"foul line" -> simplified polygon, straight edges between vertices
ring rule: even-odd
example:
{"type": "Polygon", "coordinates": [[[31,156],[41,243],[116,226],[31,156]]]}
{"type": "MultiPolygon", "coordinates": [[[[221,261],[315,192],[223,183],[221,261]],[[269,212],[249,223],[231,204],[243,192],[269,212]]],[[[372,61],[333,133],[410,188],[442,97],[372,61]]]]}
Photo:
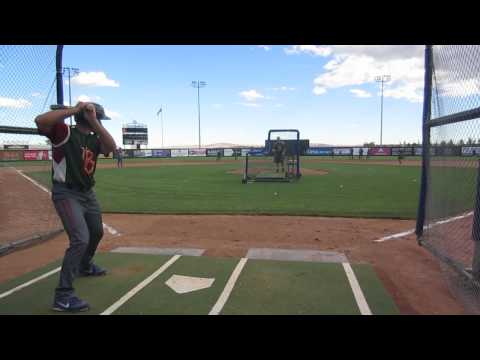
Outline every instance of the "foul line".
{"type": "Polygon", "coordinates": [[[344,269],[348,279],[354,295],[357,304],[361,314],[364,315],[372,315],[372,313],[362,291],[357,279],[349,263],[342,263],[344,269]]]}
{"type": "Polygon", "coordinates": [[[1,299],[10,295],[13,293],[18,291],[37,282],[54,274],[60,271],[62,267],[59,267],[55,269],[42,275],[14,288],[1,294],[0,295],[0,299],[1,299]]]}
{"type": "Polygon", "coordinates": [[[132,289],[131,290],[103,312],[99,315],[110,315],[136,294],[150,283],[163,272],[171,265],[182,256],[180,255],[175,255],[168,261],[157,270],[144,280],[132,289]]]}
{"type": "MultiPolygon", "coordinates": [[[[18,173],[23,177],[29,181],[42,190],[48,193],[49,194],[51,194],[51,192],[43,186],[33,179],[26,175],[21,171],[13,167],[9,167],[14,170],[18,173]]],[[[109,233],[114,236],[118,236],[122,235],[117,230],[105,223],[103,223],[103,227],[106,228],[109,233]]]]}
{"type": "Polygon", "coordinates": [[[214,306],[208,315],[217,315],[220,313],[228,299],[239,276],[243,268],[247,261],[247,258],[242,258],[239,262],[234,270],[231,275],[222,293],[214,306]]]}
{"type": "MultiPolygon", "coordinates": [[[[424,226],[424,230],[427,230],[435,226],[451,222],[465,218],[473,215],[473,211],[459,216],[454,217],[444,220],[438,221],[430,225],[426,226],[424,226]]],[[[374,242],[381,242],[392,239],[399,238],[415,233],[415,229],[412,229],[407,231],[387,236],[380,239],[374,240],[374,242]]]]}

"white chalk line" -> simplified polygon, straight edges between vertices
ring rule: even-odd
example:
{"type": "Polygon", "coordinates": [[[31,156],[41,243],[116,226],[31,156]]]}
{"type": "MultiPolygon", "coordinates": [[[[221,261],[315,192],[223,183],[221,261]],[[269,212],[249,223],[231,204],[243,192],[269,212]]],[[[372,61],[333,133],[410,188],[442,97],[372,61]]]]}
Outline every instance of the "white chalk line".
{"type": "MultiPolygon", "coordinates": [[[[13,167],[9,167],[14,170],[18,173],[23,177],[32,183],[43,191],[49,194],[51,194],[51,192],[43,186],[33,179],[26,175],[20,170],[17,169],[13,167]]],[[[111,235],[115,236],[119,236],[122,234],[109,225],[103,222],[103,226],[111,235]]]]}
{"type": "Polygon", "coordinates": [[[220,314],[220,313],[228,299],[240,274],[244,267],[248,259],[246,258],[242,258],[237,265],[231,275],[222,293],[208,315],[216,315],[220,314]]]}
{"type": "Polygon", "coordinates": [[[12,294],[13,293],[18,291],[35,283],[56,273],[60,271],[62,267],[57,267],[57,268],[48,272],[29,281],[16,287],[1,294],[0,295],[0,299],[4,298],[12,294]]]}
{"type": "Polygon", "coordinates": [[[361,315],[372,315],[372,313],[367,302],[360,286],[354,272],[349,263],[342,263],[344,269],[348,279],[349,283],[354,295],[357,304],[360,311],[361,315]]]}
{"type": "Polygon", "coordinates": [[[99,315],[110,315],[114,312],[135,295],[145,287],[149,284],[162,273],[171,265],[181,257],[181,255],[175,255],[148,277],[141,282],[103,312],[99,315]]]}
{"type": "MultiPolygon", "coordinates": [[[[436,222],[430,225],[426,226],[424,226],[424,230],[427,230],[435,226],[448,223],[468,217],[473,215],[473,211],[472,211],[465,214],[436,222]]],[[[403,237],[415,233],[415,229],[412,229],[407,231],[391,235],[375,240],[372,241],[376,242],[381,242],[389,240],[403,237]]]]}

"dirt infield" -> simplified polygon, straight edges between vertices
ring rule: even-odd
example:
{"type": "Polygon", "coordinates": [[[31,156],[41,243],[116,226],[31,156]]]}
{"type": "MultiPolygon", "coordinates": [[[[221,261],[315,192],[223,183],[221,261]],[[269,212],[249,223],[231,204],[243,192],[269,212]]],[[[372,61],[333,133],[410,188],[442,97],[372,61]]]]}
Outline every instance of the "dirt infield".
{"type": "Polygon", "coordinates": [[[35,186],[12,168],[0,168],[0,186],[3,190],[0,199],[0,245],[4,245],[13,241],[22,240],[26,238],[51,231],[62,227],[55,210],[50,199],[50,195],[35,186]]]}

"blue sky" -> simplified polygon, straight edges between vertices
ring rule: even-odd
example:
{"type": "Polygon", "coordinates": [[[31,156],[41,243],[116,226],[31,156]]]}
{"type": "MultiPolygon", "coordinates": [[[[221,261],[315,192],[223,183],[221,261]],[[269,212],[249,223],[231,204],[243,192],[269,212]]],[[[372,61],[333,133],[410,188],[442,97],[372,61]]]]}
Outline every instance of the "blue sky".
{"type": "MultiPolygon", "coordinates": [[[[379,84],[374,81],[375,76],[389,73],[393,79],[385,86],[383,143],[397,143],[401,141],[419,141],[421,137],[421,103],[423,67],[423,46],[334,46],[329,45],[237,46],[64,46],[64,66],[80,68],[80,74],[72,79],[72,96],[74,103],[79,99],[95,101],[103,105],[114,119],[103,123],[121,146],[121,129],[123,124],[134,120],[149,125],[149,147],[161,146],[161,128],[156,112],[163,105],[164,133],[164,146],[198,145],[197,91],[191,85],[192,80],[202,80],[208,83],[200,92],[202,145],[216,143],[263,144],[269,129],[282,128],[298,128],[302,136],[312,142],[339,145],[354,145],[372,141],[379,143],[380,129],[380,103],[379,84]]],[[[64,96],[68,101],[68,87],[64,96]]]]}

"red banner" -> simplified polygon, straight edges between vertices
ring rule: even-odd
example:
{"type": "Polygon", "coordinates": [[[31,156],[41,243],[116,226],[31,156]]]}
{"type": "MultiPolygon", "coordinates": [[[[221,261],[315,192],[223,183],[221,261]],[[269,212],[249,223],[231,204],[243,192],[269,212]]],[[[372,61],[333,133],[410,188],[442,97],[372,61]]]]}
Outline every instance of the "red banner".
{"type": "Polygon", "coordinates": [[[377,156],[391,156],[391,148],[387,147],[375,147],[373,148],[369,148],[368,155],[377,156]]]}
{"type": "Polygon", "coordinates": [[[48,150],[25,150],[24,153],[24,160],[48,160],[49,158],[48,154],[48,150]]]}

